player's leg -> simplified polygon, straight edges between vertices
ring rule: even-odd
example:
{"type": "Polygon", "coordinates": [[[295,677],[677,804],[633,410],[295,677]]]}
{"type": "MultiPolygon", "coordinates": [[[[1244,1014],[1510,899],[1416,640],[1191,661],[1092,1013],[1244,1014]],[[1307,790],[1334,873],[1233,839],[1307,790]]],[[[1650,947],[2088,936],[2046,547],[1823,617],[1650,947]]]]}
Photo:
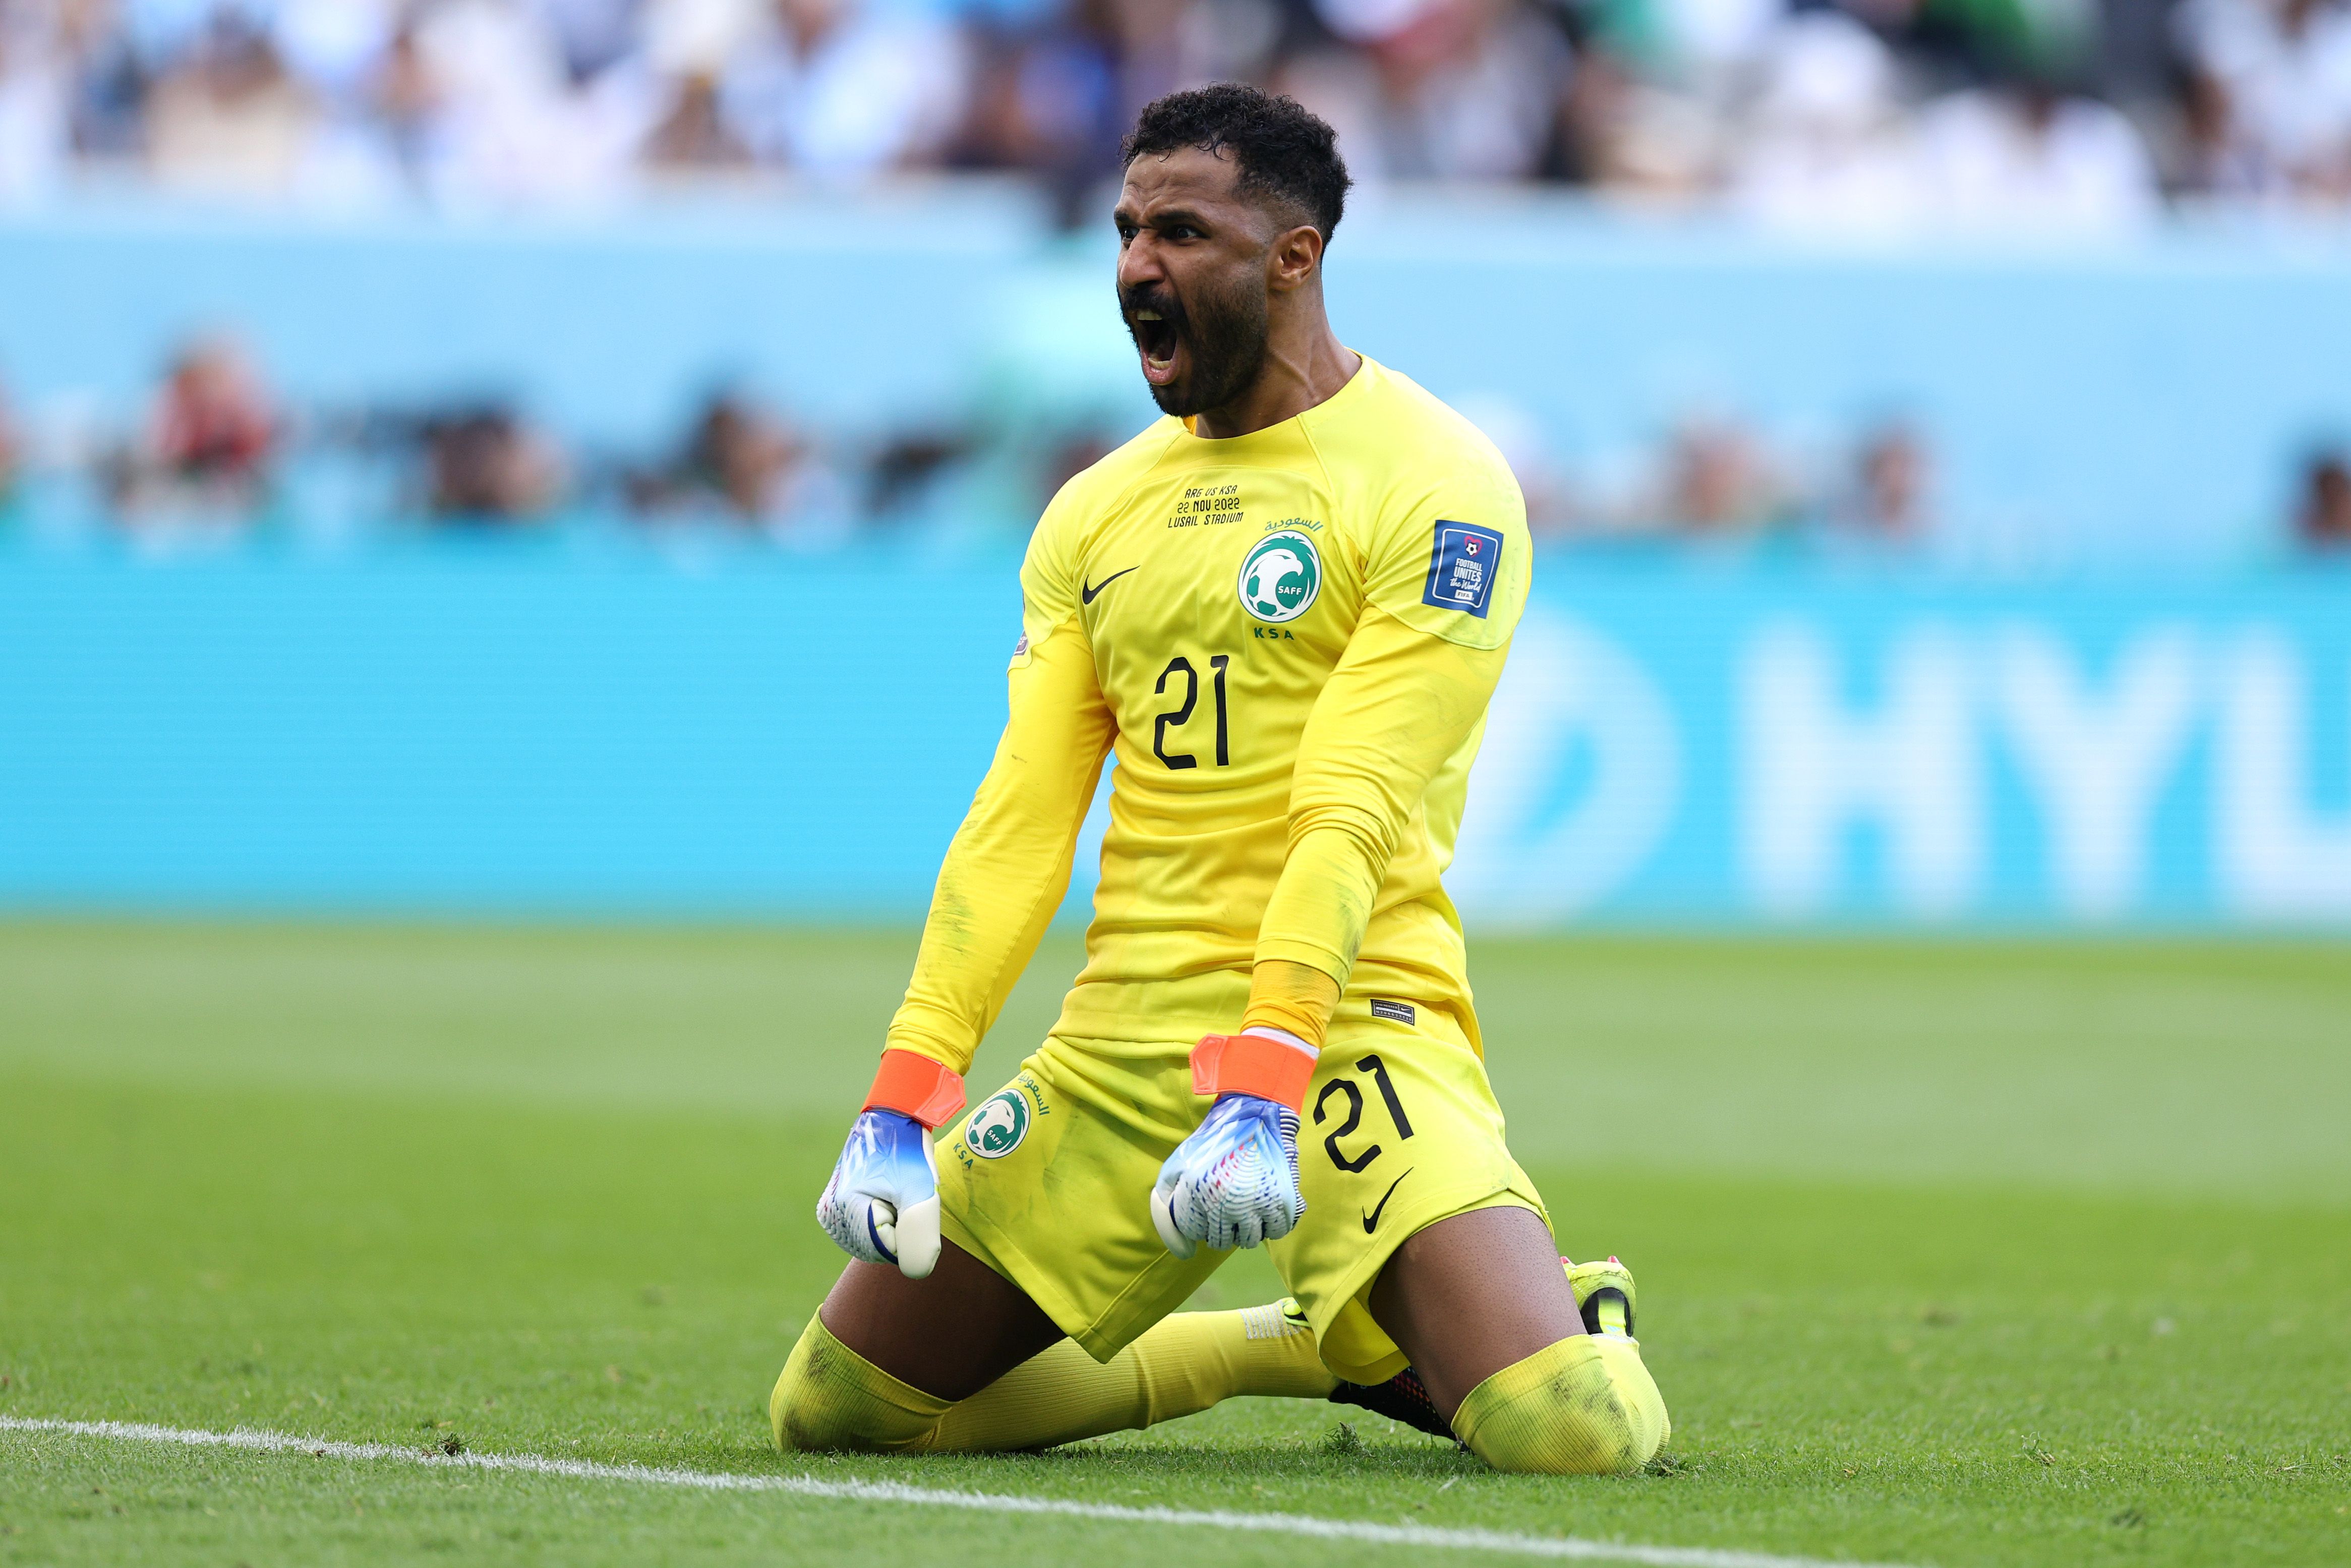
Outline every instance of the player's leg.
{"type": "Polygon", "coordinates": [[[1326,1398],[1337,1383],[1321,1361],[1311,1332],[1290,1302],[1278,1301],[1243,1311],[1172,1313],[1102,1364],[1072,1341],[1064,1339],[945,1414],[925,1447],[936,1451],[990,1451],[1036,1448],[1150,1426],[1202,1411],[1235,1396],[1326,1398]]]}
{"type": "Polygon", "coordinates": [[[896,1270],[853,1263],[802,1337],[770,1401],[778,1444],[789,1448],[910,1451],[1012,1451],[1036,1448],[1152,1425],[1201,1411],[1238,1394],[1322,1398],[1335,1386],[1303,1321],[1279,1302],[1239,1312],[1171,1313],[1103,1364],[1069,1339],[1016,1288],[950,1241],[929,1281],[906,1281],[896,1270]],[[891,1284],[925,1285],[949,1275],[946,1291],[906,1298],[891,1284]]]}
{"type": "MultiPolygon", "coordinates": [[[[1629,1270],[1614,1256],[1576,1265],[1564,1257],[1560,1260],[1587,1333],[1630,1338],[1634,1335],[1635,1285],[1629,1270]]],[[[1328,1396],[1332,1402],[1364,1407],[1436,1437],[1455,1437],[1450,1420],[1438,1410],[1419,1374],[1408,1365],[1395,1376],[1374,1385],[1338,1380],[1328,1396]]]]}
{"type": "Polygon", "coordinates": [[[1427,1395],[1435,1416],[1499,1469],[1551,1470],[1617,1469],[1646,1460],[1666,1434],[1664,1409],[1629,1335],[1587,1335],[1535,1187],[1508,1153],[1502,1119],[1476,1049],[1442,1013],[1394,1018],[1398,1003],[1378,1015],[1339,1014],[1308,1094],[1299,1166],[1308,1208],[1297,1229],[1270,1250],[1313,1323],[1324,1361],[1346,1384],[1376,1390],[1408,1369],[1427,1395]]]}
{"type": "Polygon", "coordinates": [[[1493,1373],[1566,1337],[1585,1332],[1569,1283],[1541,1218],[1523,1207],[1495,1207],[1456,1215],[1416,1231],[1396,1248],[1374,1285],[1367,1304],[1375,1320],[1409,1358],[1440,1412],[1449,1419],[1467,1395],[1493,1373]]]}
{"type": "Polygon", "coordinates": [[[1243,1312],[1171,1313],[1222,1260],[1209,1252],[1187,1261],[1170,1258],[1150,1221],[1146,1199],[1159,1164],[1185,1133],[1191,1106],[1186,1045],[1128,1046],[1053,1040],[939,1145],[938,1156],[946,1246],[931,1278],[914,1282],[884,1267],[852,1265],[801,1339],[770,1403],[779,1445],[807,1448],[1028,1449],[1189,1415],[1238,1393],[1322,1396],[1334,1386],[1308,1330],[1274,1306],[1243,1312]]]}
{"type": "Polygon", "coordinates": [[[1635,1468],[1654,1455],[1669,1429],[1664,1403],[1640,1358],[1637,1341],[1615,1333],[1587,1333],[1548,1227],[1531,1209],[1502,1206],[1458,1214],[1416,1231],[1391,1256],[1367,1299],[1372,1316],[1408,1357],[1436,1406],[1465,1444],[1501,1469],[1604,1474],[1635,1468]]]}
{"type": "Polygon", "coordinates": [[[1019,1288],[949,1239],[927,1279],[909,1281],[894,1267],[851,1262],[798,1342],[770,1397],[770,1416],[778,1446],[785,1448],[900,1450],[922,1448],[948,1409],[1063,1337],[1062,1330],[1019,1288]]]}

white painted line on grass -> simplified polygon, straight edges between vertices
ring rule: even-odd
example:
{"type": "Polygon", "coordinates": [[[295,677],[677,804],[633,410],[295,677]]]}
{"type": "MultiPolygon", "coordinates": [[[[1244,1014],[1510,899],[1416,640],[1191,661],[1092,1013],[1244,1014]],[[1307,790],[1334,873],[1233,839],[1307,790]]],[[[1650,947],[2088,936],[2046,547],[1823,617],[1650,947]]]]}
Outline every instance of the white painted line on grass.
{"type": "Polygon", "coordinates": [[[337,1442],[243,1428],[221,1432],[136,1423],[26,1418],[0,1415],[0,1431],[51,1434],[202,1448],[214,1447],[349,1460],[397,1460],[434,1468],[512,1472],[729,1492],[775,1492],[799,1496],[1018,1514],[1056,1516],[1163,1526],[1197,1527],[1410,1547],[1464,1550],[1546,1558],[1640,1563],[1655,1568],[1897,1568],[1889,1566],[1718,1549],[1644,1545],[1567,1537],[1543,1537],[1486,1530],[1384,1524],[1291,1514],[1124,1506],[1069,1500],[923,1488],[885,1481],[827,1480],[806,1475],[759,1475],[616,1465],[528,1454],[444,1453],[435,1448],[337,1442]]]}

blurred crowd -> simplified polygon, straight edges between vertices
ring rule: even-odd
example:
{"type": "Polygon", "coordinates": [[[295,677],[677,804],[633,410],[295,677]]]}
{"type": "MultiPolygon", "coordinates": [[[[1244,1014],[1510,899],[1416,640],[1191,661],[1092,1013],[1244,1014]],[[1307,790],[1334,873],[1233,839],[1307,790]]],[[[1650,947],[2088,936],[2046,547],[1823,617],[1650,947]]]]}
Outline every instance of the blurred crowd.
{"type": "MultiPolygon", "coordinates": [[[[1024,445],[978,423],[920,426],[852,444],[813,435],[751,390],[715,385],[677,430],[625,451],[562,441],[509,400],[486,397],[413,409],[290,410],[273,395],[258,365],[232,336],[193,338],[170,361],[142,417],[118,430],[69,422],[37,434],[26,427],[0,386],[0,532],[93,526],[165,550],[235,541],[274,528],[353,537],[416,528],[517,534],[605,523],[678,540],[733,538],[804,551],[837,549],[866,538],[1019,537],[1058,484],[1106,452],[1122,433],[1081,428],[1043,429],[1024,445]]],[[[1462,410],[1494,439],[1520,477],[1538,540],[1603,548],[1650,546],[1948,559],[1939,470],[1929,434],[1916,420],[1894,414],[1778,442],[1723,413],[1695,414],[1609,463],[1563,464],[1523,411],[1505,400],[1468,398],[1462,410]]],[[[2307,558],[2351,560],[2351,444],[2315,442],[2296,463],[2273,537],[2307,558]]]]}
{"type": "Polygon", "coordinates": [[[2105,231],[2142,222],[2168,199],[2334,208],[2351,197],[2351,0],[0,0],[0,202],[35,200],[81,181],[129,171],[172,189],[341,204],[411,197],[456,204],[595,199],[670,177],[789,176],[841,183],[903,170],[1017,170],[1047,182],[1075,217],[1113,167],[1116,139],[1143,101],[1176,87],[1219,78],[1258,80],[1293,94],[1338,125],[1349,162],[1365,181],[1555,182],[1640,200],[1715,199],[1772,222],[1880,228],[1931,222],[2105,231]]]}

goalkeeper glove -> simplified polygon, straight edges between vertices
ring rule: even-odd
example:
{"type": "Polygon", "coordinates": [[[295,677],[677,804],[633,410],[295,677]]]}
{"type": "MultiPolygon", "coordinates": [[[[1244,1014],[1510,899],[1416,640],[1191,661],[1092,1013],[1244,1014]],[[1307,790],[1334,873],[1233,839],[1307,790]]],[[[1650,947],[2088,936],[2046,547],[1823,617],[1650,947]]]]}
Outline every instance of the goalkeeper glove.
{"type": "Polygon", "coordinates": [[[905,1051],[887,1050],[868,1096],[816,1209],[820,1224],[841,1249],[863,1262],[895,1265],[909,1279],[925,1279],[935,1266],[941,1245],[936,1170],[929,1133],[962,1107],[965,1097],[961,1076],[928,1058],[905,1051]]]}
{"type": "Polygon", "coordinates": [[[1300,1187],[1297,1146],[1299,1114],[1316,1061],[1310,1048],[1256,1034],[1205,1037],[1191,1055],[1195,1093],[1217,1096],[1205,1118],[1164,1163],[1150,1199],[1155,1228],[1173,1255],[1188,1259],[1201,1243],[1217,1249],[1251,1247],[1289,1235],[1306,1207],[1300,1187]]]}

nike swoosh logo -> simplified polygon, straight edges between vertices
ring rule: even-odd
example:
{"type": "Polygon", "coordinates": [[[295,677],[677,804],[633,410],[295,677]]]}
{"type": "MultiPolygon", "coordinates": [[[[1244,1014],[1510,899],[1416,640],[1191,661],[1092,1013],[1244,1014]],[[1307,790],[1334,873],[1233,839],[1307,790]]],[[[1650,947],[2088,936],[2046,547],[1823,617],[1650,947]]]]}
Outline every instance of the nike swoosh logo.
{"type": "Polygon", "coordinates": [[[1139,570],[1139,566],[1126,569],[1105,579],[1099,584],[1085,585],[1081,582],[1082,603],[1091,604],[1098,594],[1119,578],[1139,570]]]}
{"type": "Polygon", "coordinates": [[[1416,1167],[1409,1168],[1393,1182],[1378,1204],[1368,1215],[1363,1217],[1364,1230],[1366,1235],[1373,1234],[1387,1202],[1401,1181],[1411,1175],[1416,1167]]]}

